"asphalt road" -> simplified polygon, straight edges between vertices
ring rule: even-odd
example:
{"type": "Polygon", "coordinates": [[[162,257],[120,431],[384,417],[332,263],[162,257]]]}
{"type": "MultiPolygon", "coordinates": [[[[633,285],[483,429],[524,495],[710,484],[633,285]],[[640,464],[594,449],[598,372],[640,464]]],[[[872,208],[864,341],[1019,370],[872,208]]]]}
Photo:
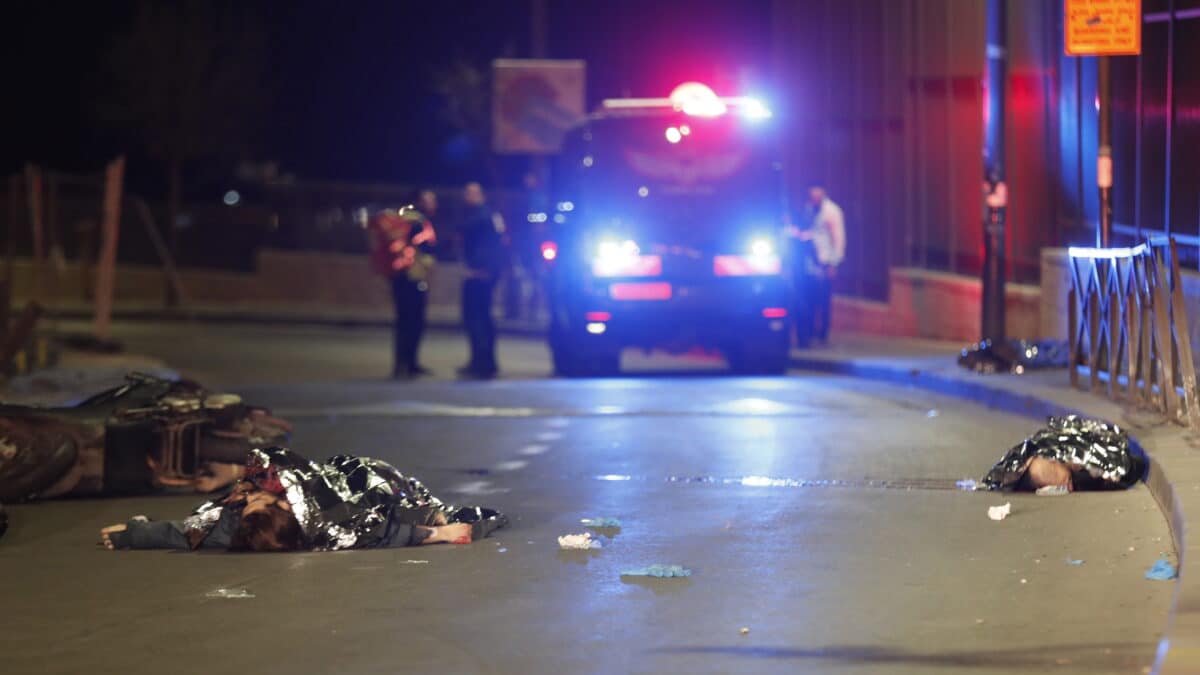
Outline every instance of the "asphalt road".
{"type": "MultiPolygon", "coordinates": [[[[56,502],[11,507],[12,529],[0,543],[0,672],[207,672],[230,669],[260,673],[757,673],[1138,673],[1151,663],[1165,624],[1172,584],[1144,580],[1143,573],[1171,545],[1164,521],[1145,489],[1054,498],[995,495],[956,489],[955,480],[980,476],[1006,448],[1034,429],[1029,421],[914,390],[801,373],[785,378],[733,378],[706,372],[721,367],[711,359],[630,362],[653,371],[692,368],[679,376],[570,381],[545,379],[544,353],[536,343],[510,340],[501,351],[508,379],[485,383],[386,381],[386,336],[380,332],[241,327],[234,330],[195,329],[188,343],[169,327],[120,326],[126,344],[237,390],[297,422],[294,448],[313,457],[345,452],[381,457],[422,478],[446,500],[499,507],[512,517],[512,527],[471,546],[269,555],[104,551],[93,544],[98,528],[141,512],[155,518],[180,517],[198,500],[186,497],[56,502]],[[615,517],[624,523],[605,550],[560,552],[555,537],[582,530],[580,518],[615,517]],[[620,572],[654,563],[685,565],[695,573],[688,579],[637,580],[620,572]],[[990,521],[986,509],[1009,500],[1014,511],[1006,521],[990,521]],[[246,590],[253,598],[208,598],[221,588],[246,590]]],[[[446,376],[461,354],[450,339],[433,342],[428,361],[446,376]]]]}

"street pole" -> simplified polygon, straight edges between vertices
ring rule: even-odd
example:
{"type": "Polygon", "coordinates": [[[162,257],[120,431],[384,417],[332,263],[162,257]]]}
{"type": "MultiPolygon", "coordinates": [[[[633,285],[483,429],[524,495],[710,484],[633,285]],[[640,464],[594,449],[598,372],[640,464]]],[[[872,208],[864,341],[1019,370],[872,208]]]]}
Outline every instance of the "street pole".
{"type": "Polygon", "coordinates": [[[982,313],[981,320],[982,338],[997,343],[1005,341],[1005,260],[1007,193],[1004,165],[1005,155],[1005,125],[1006,71],[1007,55],[1006,0],[987,0],[986,88],[985,95],[985,135],[983,153],[985,212],[983,225],[984,245],[984,262],[982,272],[982,313]]]}
{"type": "Polygon", "coordinates": [[[1099,126],[1099,138],[1097,164],[1097,182],[1100,200],[1099,225],[1097,235],[1097,245],[1101,247],[1109,247],[1113,210],[1112,201],[1113,167],[1111,136],[1111,68],[1109,56],[1099,56],[1098,68],[1099,126]]]}

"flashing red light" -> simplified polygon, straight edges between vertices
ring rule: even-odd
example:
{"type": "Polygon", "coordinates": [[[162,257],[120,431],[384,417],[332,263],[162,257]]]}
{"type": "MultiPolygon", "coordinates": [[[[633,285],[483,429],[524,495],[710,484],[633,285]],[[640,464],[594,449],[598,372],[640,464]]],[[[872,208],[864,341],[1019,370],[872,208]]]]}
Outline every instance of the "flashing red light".
{"type": "Polygon", "coordinates": [[[549,262],[554,260],[557,258],[558,248],[556,243],[552,241],[546,241],[541,244],[540,247],[541,254],[544,260],[549,262]]]}
{"type": "Polygon", "coordinates": [[[779,319],[784,318],[789,314],[785,308],[771,307],[762,309],[762,317],[770,319],[779,319]]]}
{"type": "Polygon", "coordinates": [[[590,322],[608,322],[611,318],[611,313],[604,311],[592,311],[585,314],[586,320],[590,322]]]}
{"type": "Polygon", "coordinates": [[[672,296],[672,287],[670,283],[662,282],[651,282],[647,283],[615,283],[609,287],[610,297],[616,300],[649,301],[669,300],[672,296]]]}
{"type": "Polygon", "coordinates": [[[688,115],[703,117],[716,117],[725,113],[728,107],[715,93],[710,87],[698,82],[686,82],[677,86],[670,94],[669,99],[674,107],[688,115]]]}

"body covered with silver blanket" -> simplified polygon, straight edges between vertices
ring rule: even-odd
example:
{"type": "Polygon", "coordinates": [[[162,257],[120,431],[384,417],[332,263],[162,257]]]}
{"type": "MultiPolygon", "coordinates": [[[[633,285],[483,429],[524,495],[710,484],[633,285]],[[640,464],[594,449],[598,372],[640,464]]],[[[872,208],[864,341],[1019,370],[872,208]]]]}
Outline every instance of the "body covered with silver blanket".
{"type": "MultiPolygon", "coordinates": [[[[483,521],[507,521],[500,512],[479,507],[454,507],[439,500],[416,478],[405,476],[393,466],[380,460],[338,454],[323,462],[312,461],[286,448],[253,449],[247,460],[246,479],[259,488],[286,497],[304,533],[308,547],[314,550],[335,550],[376,547],[385,535],[391,518],[402,518],[406,524],[430,526],[451,523],[479,523],[483,521]]],[[[188,538],[194,548],[200,544],[220,518],[224,502],[219,499],[201,505],[184,522],[188,538]]]]}
{"type": "Polygon", "coordinates": [[[1008,451],[981,481],[987,489],[997,490],[1016,489],[1031,462],[1036,456],[1065,463],[1079,479],[1075,484],[1082,489],[1120,489],[1130,487],[1143,478],[1147,465],[1145,456],[1131,445],[1128,434],[1116,425],[1072,415],[1049,418],[1047,425],[1008,451]]]}

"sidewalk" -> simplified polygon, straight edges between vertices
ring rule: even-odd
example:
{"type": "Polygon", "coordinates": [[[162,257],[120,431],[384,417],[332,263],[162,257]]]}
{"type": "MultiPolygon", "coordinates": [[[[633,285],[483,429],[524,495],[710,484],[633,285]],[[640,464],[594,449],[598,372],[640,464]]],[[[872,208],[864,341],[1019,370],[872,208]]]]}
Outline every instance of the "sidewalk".
{"type": "MultiPolygon", "coordinates": [[[[164,308],[160,303],[152,304],[121,303],[113,309],[113,320],[231,322],[269,324],[296,324],[367,327],[390,327],[394,319],[390,308],[352,307],[329,305],[315,307],[309,304],[263,306],[259,304],[235,305],[194,305],[173,309],[164,308]]],[[[510,319],[506,318],[498,311],[494,311],[500,333],[522,336],[543,336],[545,328],[545,317],[510,319]]],[[[432,329],[456,330],[461,328],[461,314],[457,305],[430,305],[427,310],[427,324],[432,329]]],[[[47,309],[47,322],[56,319],[87,320],[93,318],[92,307],[84,303],[71,305],[59,304],[47,309]]]]}
{"type": "Polygon", "coordinates": [[[1200,673],[1200,562],[1196,542],[1187,541],[1188,524],[1200,522],[1200,454],[1197,440],[1185,427],[1166,422],[1160,416],[1114,402],[1102,395],[1071,388],[1066,370],[1037,371],[1023,375],[980,375],[957,366],[956,357],[964,345],[899,338],[836,335],[829,348],[793,351],[792,364],[795,368],[855,376],[925,389],[969,400],[994,408],[1044,421],[1047,416],[1075,413],[1114,422],[1128,429],[1134,439],[1152,459],[1147,484],[1170,527],[1180,566],[1173,609],[1154,672],[1168,674],[1200,673]]]}
{"type": "Polygon", "coordinates": [[[60,406],[73,404],[92,394],[124,384],[126,373],[139,372],[167,379],[176,379],[180,376],[160,359],[136,354],[97,354],[69,351],[63,353],[54,366],[9,379],[0,378],[0,402],[7,404],[46,406],[60,406]]]}

